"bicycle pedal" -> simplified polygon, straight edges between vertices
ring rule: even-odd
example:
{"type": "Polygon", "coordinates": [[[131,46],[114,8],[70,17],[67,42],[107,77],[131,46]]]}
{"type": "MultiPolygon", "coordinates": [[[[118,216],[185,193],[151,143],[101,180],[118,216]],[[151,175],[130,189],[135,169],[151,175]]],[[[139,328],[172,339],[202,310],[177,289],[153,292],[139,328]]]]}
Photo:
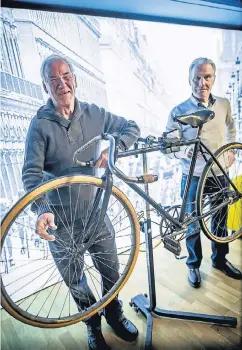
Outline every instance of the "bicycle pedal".
{"type": "Polygon", "coordinates": [[[165,236],[163,239],[164,248],[165,248],[177,256],[179,256],[181,252],[181,246],[180,242],[175,240],[172,238],[168,236],[165,236]]]}

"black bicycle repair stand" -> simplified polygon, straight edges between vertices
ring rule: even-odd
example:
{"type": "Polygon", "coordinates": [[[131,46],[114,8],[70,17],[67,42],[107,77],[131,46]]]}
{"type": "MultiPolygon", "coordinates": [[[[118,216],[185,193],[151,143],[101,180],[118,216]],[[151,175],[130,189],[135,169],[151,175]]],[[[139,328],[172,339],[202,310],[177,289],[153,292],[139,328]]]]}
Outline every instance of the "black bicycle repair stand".
{"type": "MultiPolygon", "coordinates": [[[[153,316],[172,318],[184,320],[197,321],[209,323],[213,323],[218,325],[229,326],[235,328],[237,324],[237,319],[233,317],[228,317],[195,313],[178,311],[173,311],[161,309],[156,306],[156,288],[155,283],[154,264],[152,242],[152,233],[150,213],[150,206],[146,201],[146,219],[144,227],[145,231],[146,249],[147,269],[148,273],[149,291],[149,300],[147,294],[140,294],[131,299],[130,306],[135,308],[136,312],[140,311],[146,318],[147,323],[146,332],[146,337],[144,349],[148,350],[152,349],[152,338],[153,320],[153,316]]],[[[143,153],[143,166],[144,174],[148,173],[147,172],[147,155],[143,153]]],[[[149,193],[148,184],[145,184],[145,190],[148,195],[149,193]]]]}

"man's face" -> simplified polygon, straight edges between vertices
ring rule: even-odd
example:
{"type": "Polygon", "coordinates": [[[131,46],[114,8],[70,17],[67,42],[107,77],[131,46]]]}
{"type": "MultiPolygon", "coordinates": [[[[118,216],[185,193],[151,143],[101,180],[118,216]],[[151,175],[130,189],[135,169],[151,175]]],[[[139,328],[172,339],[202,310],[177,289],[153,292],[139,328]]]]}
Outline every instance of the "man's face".
{"type": "Polygon", "coordinates": [[[194,67],[191,73],[190,80],[190,84],[192,88],[192,92],[194,96],[198,99],[203,102],[207,102],[213,86],[215,79],[215,73],[211,64],[201,64],[194,67]]]}
{"type": "Polygon", "coordinates": [[[58,108],[70,107],[73,103],[75,97],[76,81],[75,76],[71,73],[70,68],[66,62],[61,60],[57,60],[52,62],[47,71],[47,76],[44,83],[43,83],[45,91],[48,93],[54,104],[58,108]]]}

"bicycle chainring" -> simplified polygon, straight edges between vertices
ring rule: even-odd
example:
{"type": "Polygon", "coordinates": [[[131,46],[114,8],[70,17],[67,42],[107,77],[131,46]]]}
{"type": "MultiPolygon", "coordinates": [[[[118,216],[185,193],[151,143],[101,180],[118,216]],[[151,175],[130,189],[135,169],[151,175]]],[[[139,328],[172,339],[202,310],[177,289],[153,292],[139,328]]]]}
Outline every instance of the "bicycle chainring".
{"type": "MultiPolygon", "coordinates": [[[[164,217],[162,217],[160,224],[160,232],[161,240],[165,240],[163,239],[168,236],[173,236],[174,239],[177,239],[177,236],[182,235],[184,234],[184,230],[178,231],[177,232],[173,225],[169,220],[164,217]]],[[[182,205],[174,205],[167,209],[166,212],[170,214],[174,219],[178,219],[180,214],[181,206],[182,205]]]]}

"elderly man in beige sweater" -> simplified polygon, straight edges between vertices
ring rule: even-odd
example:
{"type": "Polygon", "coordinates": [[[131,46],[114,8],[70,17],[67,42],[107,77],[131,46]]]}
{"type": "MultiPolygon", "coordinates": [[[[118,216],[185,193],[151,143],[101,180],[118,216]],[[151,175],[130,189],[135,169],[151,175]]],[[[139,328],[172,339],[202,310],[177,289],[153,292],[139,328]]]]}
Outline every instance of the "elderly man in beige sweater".
{"type": "MultiPolygon", "coordinates": [[[[187,125],[182,125],[174,121],[174,116],[186,114],[192,111],[202,109],[209,109],[215,112],[215,118],[203,126],[201,137],[202,141],[214,152],[224,144],[235,141],[236,133],[231,113],[230,103],[226,98],[216,97],[210,94],[215,81],[216,67],[213,61],[207,58],[197,58],[191,63],[189,71],[189,82],[192,90],[192,94],[190,98],[172,109],[167,124],[167,132],[176,128],[181,139],[188,140],[196,138],[197,129],[187,125]]],[[[195,288],[200,287],[201,279],[199,269],[202,259],[202,249],[199,229],[197,234],[191,235],[187,237],[186,242],[188,253],[187,263],[188,269],[188,280],[191,286],[195,288]]],[[[228,244],[221,244],[212,242],[212,266],[220,270],[231,278],[242,279],[242,273],[225,258],[229,251],[228,244]]],[[[198,157],[187,200],[187,212],[192,213],[195,211],[195,207],[196,193],[198,182],[205,164],[203,157],[198,157]]],[[[192,154],[192,148],[187,148],[173,154],[173,156],[180,159],[182,169],[181,196],[183,197],[187,178],[190,166],[192,154]]],[[[225,236],[227,233],[226,222],[213,223],[222,230],[225,236]]],[[[187,235],[199,227],[197,222],[190,225],[187,231],[187,235]]],[[[232,164],[234,160],[234,155],[231,151],[229,155],[229,160],[232,164]]],[[[209,183],[206,186],[209,193],[209,183]]],[[[222,183],[225,180],[221,178],[222,183]]],[[[226,214],[223,219],[226,220],[226,214]]],[[[213,220],[216,221],[216,215],[213,220]]]]}

